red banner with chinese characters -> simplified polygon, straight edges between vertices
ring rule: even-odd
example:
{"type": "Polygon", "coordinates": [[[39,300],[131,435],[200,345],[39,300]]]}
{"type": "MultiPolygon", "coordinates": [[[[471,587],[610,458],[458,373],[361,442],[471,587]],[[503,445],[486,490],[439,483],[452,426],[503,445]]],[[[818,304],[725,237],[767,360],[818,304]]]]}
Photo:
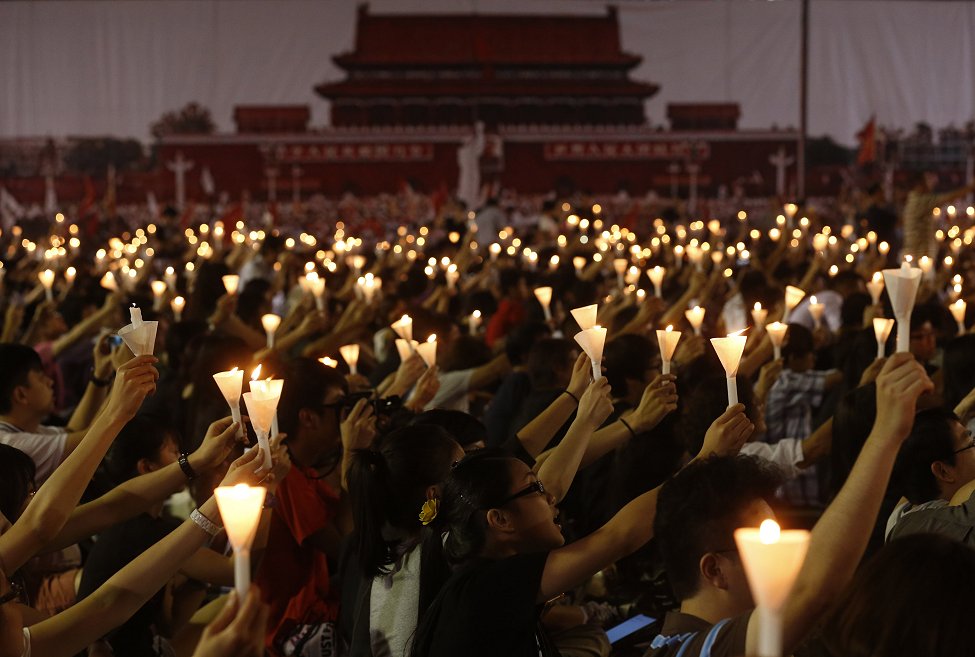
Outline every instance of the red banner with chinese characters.
{"type": "Polygon", "coordinates": [[[428,161],[433,159],[434,151],[432,144],[410,143],[340,143],[336,144],[280,144],[273,149],[276,161],[282,163],[315,162],[403,162],[428,161]]]}
{"type": "Polygon", "coordinates": [[[561,141],[546,144],[544,154],[545,160],[584,160],[655,159],[668,160],[687,159],[693,155],[696,160],[708,159],[711,153],[707,142],[673,141],[561,141]]]}

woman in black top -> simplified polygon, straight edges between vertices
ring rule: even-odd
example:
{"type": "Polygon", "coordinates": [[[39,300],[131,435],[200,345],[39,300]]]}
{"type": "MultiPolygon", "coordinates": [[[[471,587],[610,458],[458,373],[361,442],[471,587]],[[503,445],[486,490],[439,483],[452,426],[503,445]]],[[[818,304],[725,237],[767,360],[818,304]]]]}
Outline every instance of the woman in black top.
{"type": "MultiPolygon", "coordinates": [[[[493,450],[483,450],[467,456],[453,469],[443,486],[443,498],[436,522],[446,534],[444,553],[459,567],[421,620],[413,646],[412,657],[549,656],[558,655],[537,622],[543,604],[579,584],[618,559],[634,551],[651,539],[658,489],[647,492],[629,503],[601,528],[579,541],[565,546],[554,501],[532,470],[520,461],[493,450]]],[[[735,452],[753,431],[741,405],[734,406],[715,421],[698,456],[735,452]]],[[[601,423],[606,415],[593,413],[593,422],[601,423]]]]}

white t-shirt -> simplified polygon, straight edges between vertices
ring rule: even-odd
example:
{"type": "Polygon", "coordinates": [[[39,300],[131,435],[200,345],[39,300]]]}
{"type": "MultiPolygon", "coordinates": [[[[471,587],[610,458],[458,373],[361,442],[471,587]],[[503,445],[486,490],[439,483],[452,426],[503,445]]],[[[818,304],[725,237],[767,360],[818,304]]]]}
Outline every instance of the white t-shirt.
{"type": "Polygon", "coordinates": [[[390,575],[374,578],[371,586],[369,628],[371,649],[373,657],[400,657],[409,653],[412,638],[418,624],[418,607],[420,592],[420,567],[422,546],[417,546],[400,558],[390,575]]]}
{"type": "Polygon", "coordinates": [[[786,438],[772,444],[759,441],[749,442],[742,446],[740,453],[758,457],[775,465],[787,479],[792,479],[798,476],[802,471],[797,465],[804,460],[801,439],[786,438]]]}
{"type": "Polygon", "coordinates": [[[440,386],[438,392],[425,408],[425,410],[441,409],[454,410],[465,412],[469,412],[469,400],[468,396],[470,381],[474,369],[468,369],[443,373],[439,375],[440,386]]]}
{"type": "Polygon", "coordinates": [[[64,455],[67,437],[67,431],[60,427],[41,426],[33,433],[25,432],[8,422],[0,422],[0,442],[25,452],[32,458],[36,467],[35,482],[38,487],[48,479],[62,461],[64,455]]]}

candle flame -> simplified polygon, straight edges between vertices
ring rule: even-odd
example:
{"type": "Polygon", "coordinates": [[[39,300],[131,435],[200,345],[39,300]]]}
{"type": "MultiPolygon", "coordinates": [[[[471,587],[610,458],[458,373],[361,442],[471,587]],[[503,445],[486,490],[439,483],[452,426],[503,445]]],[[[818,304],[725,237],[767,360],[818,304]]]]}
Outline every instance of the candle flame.
{"type": "Polygon", "coordinates": [[[758,311],[762,310],[762,306],[760,302],[756,302],[754,305],[754,310],[758,311]]]}
{"type": "Polygon", "coordinates": [[[429,343],[435,343],[436,341],[436,334],[431,334],[428,338],[426,342],[429,343]]]}
{"type": "Polygon", "coordinates": [[[668,324],[665,330],[665,331],[670,332],[674,331],[673,330],[673,326],[668,324]]]}
{"type": "Polygon", "coordinates": [[[817,296],[813,295],[810,298],[810,303],[811,305],[815,305],[818,304],[817,296]]]}
{"type": "Polygon", "coordinates": [[[736,336],[740,336],[744,334],[747,330],[747,327],[738,331],[728,334],[728,337],[736,336]]]}
{"type": "Polygon", "coordinates": [[[260,363],[255,369],[252,374],[251,379],[253,381],[259,381],[262,366],[260,363]]]}
{"type": "Polygon", "coordinates": [[[481,312],[480,310],[476,310],[471,314],[476,318],[480,318],[481,316],[481,312]]]}
{"type": "Polygon", "coordinates": [[[759,539],[762,544],[768,545],[778,543],[780,538],[780,527],[774,520],[766,519],[761,524],[759,530],[759,539]]]}
{"type": "Polygon", "coordinates": [[[238,368],[236,366],[228,373],[232,375],[237,373],[238,372],[238,368]]]}

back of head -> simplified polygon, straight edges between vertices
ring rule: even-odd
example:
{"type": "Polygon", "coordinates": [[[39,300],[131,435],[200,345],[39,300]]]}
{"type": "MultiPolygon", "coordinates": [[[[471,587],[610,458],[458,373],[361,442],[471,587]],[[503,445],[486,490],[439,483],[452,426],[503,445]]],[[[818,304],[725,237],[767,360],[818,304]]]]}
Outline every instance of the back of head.
{"type": "Polygon", "coordinates": [[[571,365],[570,360],[575,350],[574,344],[567,340],[558,338],[546,338],[535,343],[530,351],[527,363],[527,370],[534,389],[546,389],[564,386],[567,382],[563,381],[567,366],[571,374],[571,365]]]}
{"type": "Polygon", "coordinates": [[[943,362],[944,399],[946,407],[955,408],[961,400],[975,388],[975,335],[966,334],[953,339],[945,346],[943,362]]]}
{"type": "Polygon", "coordinates": [[[833,419],[829,476],[831,497],[837,494],[846,480],[874,424],[876,413],[876,384],[872,382],[848,392],[839,401],[833,419]]]}
{"type": "Polygon", "coordinates": [[[294,437],[298,427],[298,413],[303,409],[320,409],[327,389],[339,389],[347,393],[348,385],[342,373],[312,358],[298,358],[290,361],[285,367],[281,377],[285,380],[277,412],[280,431],[294,437]]]}
{"type": "Polygon", "coordinates": [[[17,387],[27,385],[30,371],[35,370],[42,371],[42,362],[36,351],[30,347],[24,345],[9,343],[0,344],[0,396],[0,414],[9,413],[12,409],[14,391],[17,387]]]}
{"type": "Polygon", "coordinates": [[[529,321],[518,325],[508,334],[505,340],[505,352],[510,362],[514,366],[522,365],[527,361],[529,353],[536,342],[550,335],[550,330],[544,322],[536,321],[529,321]]]}
{"type": "Polygon", "coordinates": [[[483,447],[487,439],[487,431],[484,423],[468,413],[450,409],[433,409],[417,415],[410,421],[409,425],[431,425],[441,428],[453,437],[465,450],[474,447],[483,447]]]}
{"type": "Polygon", "coordinates": [[[383,574],[394,561],[396,544],[421,530],[419,516],[430,486],[440,485],[461,448],[448,432],[435,425],[416,424],[395,430],[384,436],[372,449],[355,451],[352,456],[348,477],[356,528],[355,543],[362,573],[371,578],[383,574]]]}
{"type": "Polygon", "coordinates": [[[828,653],[837,657],[898,657],[910,655],[937,655],[941,657],[965,657],[972,653],[971,620],[975,612],[975,599],[970,595],[975,583],[975,551],[962,543],[934,534],[914,534],[892,541],[862,567],[827,618],[822,635],[828,653]]]}
{"type": "Polygon", "coordinates": [[[462,335],[451,342],[447,352],[442,358],[442,368],[444,372],[461,371],[475,368],[490,362],[492,355],[490,349],[481,338],[467,335],[462,335]]]}
{"type": "Polygon", "coordinates": [[[614,396],[620,397],[629,394],[627,380],[636,381],[642,383],[648,382],[648,371],[653,365],[655,359],[659,352],[656,343],[645,336],[633,334],[623,334],[609,341],[605,346],[603,362],[607,379],[612,389],[614,396]]]}
{"type": "Polygon", "coordinates": [[[789,325],[785,340],[781,350],[784,361],[788,364],[790,359],[803,357],[814,352],[814,341],[812,333],[809,329],[802,325],[791,323],[789,325]]]}
{"type": "Polygon", "coordinates": [[[937,479],[931,469],[931,465],[938,460],[954,465],[955,460],[952,424],[958,421],[954,414],[940,407],[935,407],[918,412],[910,434],[901,446],[896,460],[892,479],[898,491],[914,505],[938,499],[941,495],[937,479]]]}
{"type": "Polygon", "coordinates": [[[856,329],[863,326],[864,311],[871,305],[872,299],[869,294],[857,291],[850,294],[843,299],[841,310],[841,324],[843,328],[856,329]]]}
{"type": "Polygon", "coordinates": [[[16,522],[28,497],[35,486],[36,465],[30,456],[16,448],[0,443],[0,512],[11,523],[16,522]]]}
{"type": "Polygon", "coordinates": [[[746,456],[702,458],[690,464],[664,484],[659,494],[654,529],[667,574],[676,596],[680,601],[692,596],[699,590],[699,562],[704,553],[728,550],[734,546],[733,531],[744,524],[744,515],[754,502],[772,500],[781,479],[773,467],[756,458],[746,456]]]}

